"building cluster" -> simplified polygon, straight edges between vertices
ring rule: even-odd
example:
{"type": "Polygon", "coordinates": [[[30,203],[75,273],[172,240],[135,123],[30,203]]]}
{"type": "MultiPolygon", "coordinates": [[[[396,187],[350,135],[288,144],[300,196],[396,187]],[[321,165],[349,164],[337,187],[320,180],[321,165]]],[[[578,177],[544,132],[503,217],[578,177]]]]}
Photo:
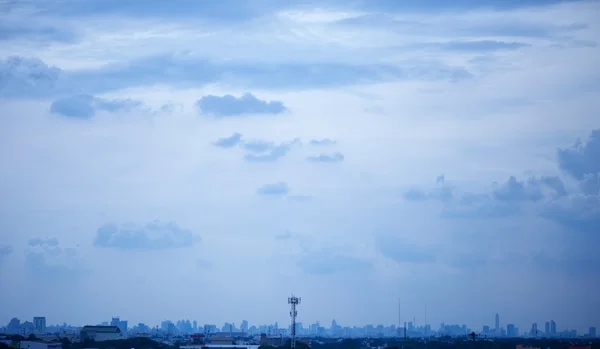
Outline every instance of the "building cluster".
{"type": "MultiPolygon", "coordinates": [[[[0,333],[9,334],[19,334],[25,337],[33,333],[37,338],[68,338],[72,341],[91,339],[95,341],[133,337],[149,337],[166,343],[188,339],[195,334],[204,335],[203,340],[209,343],[213,340],[219,342],[252,338],[254,343],[268,342],[279,343],[292,335],[290,325],[280,326],[277,322],[269,325],[252,325],[244,320],[238,326],[234,323],[226,323],[222,326],[210,324],[200,325],[197,321],[181,320],[174,322],[165,320],[158,326],[150,326],[142,323],[132,326],[126,321],[116,317],[96,325],[79,327],[66,324],[58,325],[46,325],[46,317],[36,317],[29,321],[24,321],[14,318],[5,326],[0,328],[0,333]]],[[[296,334],[298,338],[332,337],[337,338],[368,338],[401,337],[419,338],[430,337],[460,337],[474,332],[465,325],[453,325],[443,324],[437,329],[433,329],[427,324],[416,325],[415,321],[405,322],[402,326],[390,325],[341,326],[334,319],[329,327],[323,326],[318,322],[306,326],[301,322],[296,322],[296,334]]],[[[516,337],[539,338],[593,338],[597,336],[595,327],[591,327],[586,333],[581,334],[574,330],[557,331],[556,321],[547,321],[542,331],[535,322],[528,331],[520,331],[513,323],[502,327],[500,321],[500,316],[496,314],[494,326],[483,326],[482,331],[475,331],[480,338],[516,337]]]]}
{"type": "Polygon", "coordinates": [[[579,338],[577,337],[594,338],[597,336],[595,327],[590,327],[587,333],[580,334],[575,330],[570,330],[566,329],[562,331],[557,331],[557,325],[555,321],[551,320],[545,323],[545,327],[543,331],[538,328],[538,323],[533,323],[528,331],[520,332],[518,327],[513,324],[507,324],[505,328],[501,327],[499,314],[496,314],[495,319],[495,324],[494,328],[490,328],[490,326],[483,326],[481,335],[485,337],[505,337],[514,338],[518,337],[539,338],[579,338]]]}

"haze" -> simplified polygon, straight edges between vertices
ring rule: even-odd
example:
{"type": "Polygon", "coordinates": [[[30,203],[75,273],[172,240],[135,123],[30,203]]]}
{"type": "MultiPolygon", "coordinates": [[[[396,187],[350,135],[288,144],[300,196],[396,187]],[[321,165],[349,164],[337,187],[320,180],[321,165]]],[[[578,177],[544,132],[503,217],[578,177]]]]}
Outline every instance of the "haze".
{"type": "Polygon", "coordinates": [[[398,298],[402,299],[402,317],[423,323],[427,306],[427,324],[455,323],[477,328],[493,324],[495,314],[522,329],[553,319],[562,327],[583,331],[600,324],[600,103],[600,4],[596,1],[276,1],[128,1],[1,1],[0,7],[0,323],[44,315],[49,323],[97,324],[116,315],[133,323],[159,324],[163,320],[196,319],[201,323],[290,323],[287,299],[292,292],[302,298],[297,320],[305,324],[335,320],[341,325],[398,324],[398,298]]]}

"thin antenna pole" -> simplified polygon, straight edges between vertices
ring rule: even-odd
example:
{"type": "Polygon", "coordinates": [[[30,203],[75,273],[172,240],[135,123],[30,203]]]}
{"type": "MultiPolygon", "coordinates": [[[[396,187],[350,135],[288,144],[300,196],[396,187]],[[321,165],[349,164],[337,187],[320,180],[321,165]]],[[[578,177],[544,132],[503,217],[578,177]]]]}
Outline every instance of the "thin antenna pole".
{"type": "Polygon", "coordinates": [[[401,301],[399,297],[398,299],[398,325],[399,333],[401,326],[402,328],[401,315],[401,301]]]}

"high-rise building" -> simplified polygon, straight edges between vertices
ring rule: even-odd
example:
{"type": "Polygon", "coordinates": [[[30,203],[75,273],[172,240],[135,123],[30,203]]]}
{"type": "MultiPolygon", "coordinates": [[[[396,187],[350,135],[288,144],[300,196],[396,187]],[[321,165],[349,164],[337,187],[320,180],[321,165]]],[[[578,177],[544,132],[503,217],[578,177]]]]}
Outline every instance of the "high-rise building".
{"type": "Polygon", "coordinates": [[[46,333],[46,318],[44,317],[34,317],[33,320],[34,329],[35,333],[42,334],[46,333]]]}
{"type": "Polygon", "coordinates": [[[554,334],[553,335],[557,333],[556,322],[553,320],[551,320],[550,323],[550,333],[554,334]]]}
{"type": "Polygon", "coordinates": [[[591,338],[596,338],[597,334],[596,333],[596,327],[590,327],[589,329],[588,336],[591,338]]]}
{"type": "Polygon", "coordinates": [[[550,322],[546,322],[545,325],[545,334],[547,337],[550,333],[550,322]]]}
{"type": "Polygon", "coordinates": [[[530,331],[530,336],[532,337],[536,337],[538,334],[538,328],[537,323],[533,323],[530,331]]]}
{"type": "Polygon", "coordinates": [[[515,330],[515,325],[513,324],[508,324],[506,328],[507,328],[507,337],[512,338],[517,337],[518,335],[515,330]]]}
{"type": "Polygon", "coordinates": [[[495,317],[495,329],[496,335],[499,335],[500,333],[500,318],[498,312],[495,317]]]}

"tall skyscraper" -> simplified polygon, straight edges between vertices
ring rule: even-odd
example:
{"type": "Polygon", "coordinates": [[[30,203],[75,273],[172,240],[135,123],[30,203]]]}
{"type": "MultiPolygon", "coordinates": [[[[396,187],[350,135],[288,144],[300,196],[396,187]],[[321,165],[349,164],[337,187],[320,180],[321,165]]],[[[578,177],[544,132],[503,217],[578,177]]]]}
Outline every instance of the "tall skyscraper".
{"type": "Polygon", "coordinates": [[[496,335],[499,335],[500,333],[500,318],[498,312],[495,317],[495,329],[496,335]]]}
{"type": "Polygon", "coordinates": [[[590,327],[589,329],[588,336],[591,338],[596,338],[597,334],[596,333],[596,327],[590,327]]]}
{"type": "Polygon", "coordinates": [[[547,336],[551,333],[550,330],[550,322],[546,322],[545,325],[545,335],[547,336]]]}
{"type": "Polygon", "coordinates": [[[550,323],[550,333],[554,335],[555,334],[557,333],[556,324],[557,323],[553,320],[551,320],[550,323]]]}
{"type": "Polygon", "coordinates": [[[44,317],[34,317],[33,319],[33,323],[35,332],[39,334],[43,334],[46,333],[46,318],[44,317]]]}

